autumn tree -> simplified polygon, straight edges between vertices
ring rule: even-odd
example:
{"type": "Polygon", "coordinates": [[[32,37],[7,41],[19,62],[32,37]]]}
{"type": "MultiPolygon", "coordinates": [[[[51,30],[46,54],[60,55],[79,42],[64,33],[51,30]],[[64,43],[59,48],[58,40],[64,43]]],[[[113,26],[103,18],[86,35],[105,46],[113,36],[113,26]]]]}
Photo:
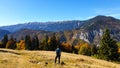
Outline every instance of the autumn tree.
{"type": "Polygon", "coordinates": [[[72,51],[72,46],[68,43],[63,42],[61,45],[62,52],[63,51],[71,53],[72,51]]]}
{"type": "Polygon", "coordinates": [[[15,41],[12,35],[10,39],[7,43],[6,46],[6,48],[12,49],[16,49],[16,39],[15,41]]]}
{"type": "Polygon", "coordinates": [[[17,43],[16,46],[17,46],[16,49],[19,50],[25,50],[25,41],[23,40],[19,40],[21,41],[17,43]]]}
{"type": "Polygon", "coordinates": [[[85,44],[81,46],[79,52],[78,53],[83,55],[87,55],[90,56],[91,54],[91,52],[90,47],[88,43],[85,43],[85,44]]]}

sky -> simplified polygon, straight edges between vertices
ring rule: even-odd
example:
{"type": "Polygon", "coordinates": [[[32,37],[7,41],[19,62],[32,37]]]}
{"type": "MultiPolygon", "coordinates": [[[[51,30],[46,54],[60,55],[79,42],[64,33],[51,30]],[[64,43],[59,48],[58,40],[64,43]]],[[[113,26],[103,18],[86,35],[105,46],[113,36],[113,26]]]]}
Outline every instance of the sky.
{"type": "Polygon", "coordinates": [[[114,17],[120,19],[120,0],[0,0],[0,26],[2,26],[18,24],[30,22],[41,22],[58,21],[75,20],[86,20],[96,16],[99,15],[113,16],[114,17]]]}

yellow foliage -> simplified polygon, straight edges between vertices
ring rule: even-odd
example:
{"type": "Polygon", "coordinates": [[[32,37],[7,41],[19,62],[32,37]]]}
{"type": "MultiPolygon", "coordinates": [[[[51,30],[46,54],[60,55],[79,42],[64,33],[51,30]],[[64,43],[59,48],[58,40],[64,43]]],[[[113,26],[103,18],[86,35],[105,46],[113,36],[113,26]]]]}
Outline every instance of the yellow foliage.
{"type": "Polygon", "coordinates": [[[3,44],[4,43],[0,42],[0,48],[3,48],[3,44]]]}
{"type": "Polygon", "coordinates": [[[87,43],[85,43],[81,46],[84,46],[88,48],[91,46],[87,43]]]}
{"type": "Polygon", "coordinates": [[[15,47],[15,41],[13,40],[9,40],[6,45],[6,48],[15,49],[16,45],[15,47]]]}
{"type": "Polygon", "coordinates": [[[72,46],[68,43],[62,43],[62,45],[67,52],[71,52],[72,50],[72,46]]]}
{"type": "Polygon", "coordinates": [[[75,45],[75,49],[80,50],[81,46],[84,46],[88,48],[90,47],[89,43],[85,42],[85,43],[79,45],[75,45]]]}
{"type": "Polygon", "coordinates": [[[0,42],[0,45],[4,43],[0,42]]]}
{"type": "Polygon", "coordinates": [[[49,38],[47,42],[48,42],[49,45],[51,43],[51,39],[49,38]]]}
{"type": "Polygon", "coordinates": [[[25,50],[25,41],[24,40],[20,40],[20,41],[21,42],[17,43],[16,47],[17,45],[17,49],[21,50],[25,50]]]}
{"type": "Polygon", "coordinates": [[[120,47],[118,50],[119,54],[120,52],[120,47]]]}
{"type": "Polygon", "coordinates": [[[81,46],[79,45],[77,45],[76,44],[75,49],[79,50],[81,46]]]}

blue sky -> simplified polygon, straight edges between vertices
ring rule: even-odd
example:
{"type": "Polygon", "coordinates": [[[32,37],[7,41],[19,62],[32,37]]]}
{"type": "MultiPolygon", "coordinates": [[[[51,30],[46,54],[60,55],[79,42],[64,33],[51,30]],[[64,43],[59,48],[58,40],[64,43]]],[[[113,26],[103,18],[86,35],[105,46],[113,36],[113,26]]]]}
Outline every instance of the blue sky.
{"type": "Polygon", "coordinates": [[[93,17],[97,15],[103,15],[112,16],[117,18],[120,19],[120,0],[0,0],[0,26],[9,25],[24,23],[31,22],[42,22],[55,21],[72,20],[85,20],[93,17]]]}

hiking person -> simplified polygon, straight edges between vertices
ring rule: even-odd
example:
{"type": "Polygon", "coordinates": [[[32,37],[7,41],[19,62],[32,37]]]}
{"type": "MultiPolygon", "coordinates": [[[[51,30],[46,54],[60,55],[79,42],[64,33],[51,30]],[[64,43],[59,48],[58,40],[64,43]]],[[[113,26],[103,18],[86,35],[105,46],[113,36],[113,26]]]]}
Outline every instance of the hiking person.
{"type": "Polygon", "coordinates": [[[61,51],[61,50],[58,45],[56,51],[55,64],[56,62],[58,57],[58,63],[60,63],[61,51]]]}

